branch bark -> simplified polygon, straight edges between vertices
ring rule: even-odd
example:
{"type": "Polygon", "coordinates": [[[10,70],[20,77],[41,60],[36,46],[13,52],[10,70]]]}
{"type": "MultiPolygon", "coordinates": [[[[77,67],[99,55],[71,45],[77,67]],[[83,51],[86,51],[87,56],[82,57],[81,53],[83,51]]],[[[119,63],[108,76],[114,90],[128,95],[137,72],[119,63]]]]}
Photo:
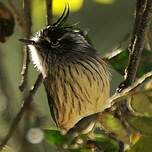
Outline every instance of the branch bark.
{"type": "MultiPolygon", "coordinates": [[[[31,34],[32,25],[31,12],[31,0],[23,0],[23,8],[24,16],[25,26],[25,30],[26,38],[30,38],[31,34]]],[[[29,51],[29,50],[28,46],[25,46],[24,50],[23,63],[21,75],[21,81],[19,87],[20,90],[23,91],[27,85],[28,70],[28,66],[30,62],[29,51]]]]}
{"type": "Polygon", "coordinates": [[[136,75],[139,64],[141,57],[142,52],[145,44],[145,37],[147,30],[148,32],[149,25],[151,21],[152,2],[151,0],[137,0],[136,9],[136,15],[134,27],[133,33],[128,50],[130,53],[128,65],[126,69],[125,76],[125,81],[121,83],[119,87],[119,91],[121,91],[124,87],[128,87],[129,86],[135,81],[136,77],[136,75]]]}

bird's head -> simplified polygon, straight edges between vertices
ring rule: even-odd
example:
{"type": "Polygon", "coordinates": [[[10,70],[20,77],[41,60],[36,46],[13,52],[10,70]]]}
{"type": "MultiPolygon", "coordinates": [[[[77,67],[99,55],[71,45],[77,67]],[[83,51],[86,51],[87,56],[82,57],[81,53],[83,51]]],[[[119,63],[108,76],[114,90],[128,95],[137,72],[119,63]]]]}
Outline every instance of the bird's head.
{"type": "Polygon", "coordinates": [[[55,56],[60,57],[67,56],[69,57],[74,56],[78,54],[79,55],[83,54],[92,53],[95,51],[91,49],[87,49],[91,47],[91,45],[83,33],[79,28],[76,28],[76,25],[66,25],[66,22],[68,18],[69,12],[69,7],[65,7],[65,8],[62,15],[61,16],[55,23],[44,28],[38,32],[30,39],[21,39],[19,40],[30,46],[31,45],[35,47],[40,54],[44,56],[47,55],[54,57],[55,56]]]}

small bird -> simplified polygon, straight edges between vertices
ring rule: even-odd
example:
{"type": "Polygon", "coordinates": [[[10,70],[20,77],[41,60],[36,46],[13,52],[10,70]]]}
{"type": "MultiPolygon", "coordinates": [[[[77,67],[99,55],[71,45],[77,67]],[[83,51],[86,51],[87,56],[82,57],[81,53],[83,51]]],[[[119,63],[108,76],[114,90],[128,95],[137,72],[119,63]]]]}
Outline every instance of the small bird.
{"type": "Polygon", "coordinates": [[[55,23],[44,28],[35,34],[32,38],[28,39],[19,39],[23,42],[29,47],[33,63],[42,74],[44,79],[44,84],[46,91],[49,105],[52,117],[58,127],[63,130],[67,131],[74,127],[76,123],[86,116],[97,113],[102,111],[106,108],[109,103],[106,101],[109,96],[110,92],[109,73],[108,67],[86,37],[81,30],[74,25],[67,25],[66,22],[68,18],[69,12],[69,8],[65,7],[63,13],[59,19],[55,23]]]}

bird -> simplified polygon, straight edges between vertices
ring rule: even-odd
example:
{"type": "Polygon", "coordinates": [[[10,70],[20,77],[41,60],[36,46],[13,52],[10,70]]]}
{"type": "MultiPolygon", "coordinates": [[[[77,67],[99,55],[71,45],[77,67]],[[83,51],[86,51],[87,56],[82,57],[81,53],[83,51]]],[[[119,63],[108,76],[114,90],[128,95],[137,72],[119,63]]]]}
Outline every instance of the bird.
{"type": "Polygon", "coordinates": [[[50,109],[51,115],[57,127],[63,130],[67,131],[74,127],[79,121],[88,116],[102,111],[106,108],[108,104],[107,100],[110,94],[110,74],[108,66],[90,42],[86,35],[83,31],[74,24],[70,25],[66,23],[69,15],[69,8],[65,7],[65,8],[62,14],[56,22],[43,28],[35,34],[29,39],[19,39],[23,42],[28,46],[31,56],[34,65],[43,76],[45,88],[48,100],[48,104],[50,109]]]}

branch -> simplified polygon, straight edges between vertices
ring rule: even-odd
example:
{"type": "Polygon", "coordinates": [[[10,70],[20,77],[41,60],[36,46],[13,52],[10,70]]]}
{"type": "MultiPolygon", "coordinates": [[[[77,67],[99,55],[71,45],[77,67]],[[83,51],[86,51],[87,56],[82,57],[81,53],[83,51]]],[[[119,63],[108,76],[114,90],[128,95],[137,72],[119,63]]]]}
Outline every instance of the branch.
{"type": "Polygon", "coordinates": [[[28,108],[33,100],[33,98],[36,93],[36,92],[40,86],[43,80],[43,78],[41,74],[40,73],[34,85],[30,90],[28,94],[24,100],[23,103],[22,107],[18,113],[17,114],[13,121],[11,126],[7,134],[0,145],[0,150],[2,150],[2,149],[7,143],[10,138],[16,129],[16,128],[18,125],[25,112],[28,108]]]}
{"type": "MultiPolygon", "coordinates": [[[[15,106],[13,106],[15,102],[14,103],[15,99],[15,93],[13,89],[13,87],[10,81],[9,76],[5,68],[4,69],[3,56],[1,48],[0,51],[0,58],[1,56],[0,63],[0,88],[1,92],[4,96],[6,98],[5,105],[6,103],[6,108],[4,112],[1,114],[4,115],[4,119],[8,124],[13,118],[15,110],[14,112],[13,108],[15,106]]],[[[18,142],[20,139],[20,132],[18,128],[16,128],[16,138],[14,139],[17,139],[18,142]]]]}
{"type": "MultiPolygon", "coordinates": [[[[28,70],[28,66],[30,62],[29,51],[29,50],[28,46],[25,46],[24,53],[23,63],[21,75],[21,81],[19,87],[20,90],[23,91],[27,85],[27,80],[28,70]]],[[[31,0],[23,0],[23,4],[24,20],[26,21],[25,24],[26,34],[26,38],[30,38],[31,32],[32,23],[31,14],[31,0]]]]}
{"type": "Polygon", "coordinates": [[[46,17],[47,19],[47,25],[51,25],[52,21],[53,14],[52,16],[53,12],[52,14],[52,0],[46,0],[46,9],[47,13],[46,17]]]}
{"type": "Polygon", "coordinates": [[[148,30],[150,22],[151,22],[151,18],[152,2],[151,0],[137,0],[136,12],[136,16],[135,20],[134,29],[130,44],[128,49],[130,53],[128,65],[126,69],[125,80],[125,81],[121,83],[119,87],[119,91],[125,87],[127,87],[131,85],[135,80],[136,79],[136,75],[140,60],[142,52],[144,47],[145,41],[145,35],[148,30]]]}
{"type": "Polygon", "coordinates": [[[123,99],[124,99],[129,96],[133,94],[134,94],[134,92],[136,89],[137,88],[150,78],[152,77],[152,71],[151,71],[147,73],[140,78],[135,81],[132,85],[124,89],[119,93],[117,93],[110,97],[107,102],[111,103],[111,105],[109,105],[109,108],[113,106],[114,104],[123,99]]]}

